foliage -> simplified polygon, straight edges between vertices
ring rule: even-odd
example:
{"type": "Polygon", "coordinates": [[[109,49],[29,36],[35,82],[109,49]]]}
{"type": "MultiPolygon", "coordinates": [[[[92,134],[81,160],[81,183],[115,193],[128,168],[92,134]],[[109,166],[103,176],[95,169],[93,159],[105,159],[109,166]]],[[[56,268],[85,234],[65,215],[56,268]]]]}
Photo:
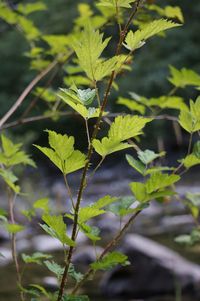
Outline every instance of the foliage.
{"type": "MultiPolygon", "coordinates": [[[[49,8],[42,2],[20,4],[13,10],[3,0],[0,5],[0,16],[6,23],[20,31],[27,42],[28,48],[26,55],[30,63],[30,68],[37,72],[36,76],[0,121],[0,130],[31,120],[27,116],[38,101],[42,100],[43,111],[41,116],[30,117],[32,121],[49,118],[56,122],[63,116],[70,114],[80,116],[84,121],[88,149],[86,154],[75,148],[75,141],[81,138],[59,133],[57,130],[47,130],[49,147],[33,145],[56,166],[63,177],[67,194],[71,202],[63,212],[57,212],[46,197],[36,200],[30,208],[21,212],[30,222],[34,222],[33,217],[39,216],[41,229],[62,244],[64,253],[63,264],[57,263],[52,255],[36,252],[32,254],[21,254],[25,264],[39,264],[55,274],[59,283],[59,290],[52,293],[39,284],[31,284],[29,290],[24,287],[23,270],[20,266],[16,250],[16,235],[26,228],[26,223],[22,224],[15,222],[15,203],[17,195],[22,194],[16,171],[18,165],[36,167],[33,161],[22,148],[22,144],[13,142],[4,132],[1,136],[0,166],[0,175],[7,187],[9,212],[0,211],[1,225],[10,233],[13,258],[16,268],[21,301],[27,300],[27,294],[34,300],[41,300],[42,296],[52,301],[71,300],[90,300],[85,295],[76,296],[77,291],[88,278],[93,277],[98,270],[107,270],[119,265],[125,266],[129,264],[127,255],[112,250],[117,244],[132,221],[154,200],[161,202],[172,198],[176,193],[176,184],[181,178],[182,174],[195,165],[200,165],[200,141],[193,142],[200,129],[200,98],[187,104],[184,98],[177,94],[177,90],[189,86],[198,91],[200,84],[199,75],[192,70],[183,68],[179,70],[171,65],[169,81],[173,87],[168,94],[155,97],[147,97],[131,92],[129,98],[123,94],[118,79],[121,75],[132,69],[132,61],[138,60],[132,55],[153,37],[158,35],[164,37],[164,31],[181,26],[184,19],[180,7],[172,6],[161,7],[147,3],[143,7],[140,0],[98,0],[96,6],[83,3],[78,5],[78,16],[71,31],[66,34],[45,34],[30,17],[39,11],[45,11],[49,8]],[[134,153],[126,155],[127,163],[141,175],[140,181],[134,181],[129,184],[131,195],[124,197],[106,195],[90,204],[84,205],[83,201],[85,188],[90,185],[88,171],[91,171],[91,177],[95,176],[95,172],[100,168],[106,156],[121,150],[134,153]],[[186,156],[177,162],[176,166],[163,166],[160,159],[167,154],[163,151],[139,148],[140,142],[145,136],[145,128],[160,118],[172,120],[189,134],[189,144],[186,156]],[[83,274],[73,264],[73,255],[77,242],[77,237],[80,231],[90,240],[94,248],[102,238],[101,231],[94,223],[100,216],[112,212],[120,221],[120,229],[109,243],[104,247],[104,251],[96,256],[96,260],[88,266],[88,271],[83,274]],[[115,116],[106,111],[113,89],[117,95],[117,103],[126,107],[132,113],[115,116]],[[22,104],[33,89],[35,98],[25,110],[21,119],[9,124],[8,120],[22,104]],[[68,175],[82,169],[81,178],[77,177],[79,185],[78,193],[75,198],[68,182],[68,175]],[[109,25],[115,28],[116,22],[119,28],[119,40],[113,52],[114,41],[107,34],[105,29],[109,25]],[[63,76],[60,83],[61,88],[52,84],[58,69],[63,76]],[[69,294],[65,294],[69,277],[75,282],[75,286],[69,294]],[[93,152],[101,156],[100,162],[95,167],[93,163],[93,152]],[[107,136],[101,130],[102,124],[109,124],[107,136]],[[92,132],[89,126],[90,119],[94,119],[94,128],[92,132]],[[52,72],[51,76],[45,83],[44,77],[52,72]],[[66,219],[70,219],[72,227],[67,226],[66,219]],[[159,114],[163,111],[164,115],[159,114]]],[[[188,193],[185,197],[184,203],[190,211],[197,224],[199,216],[199,194],[188,193]]],[[[177,242],[192,245],[200,242],[199,225],[190,233],[176,239],[177,242]]]]}

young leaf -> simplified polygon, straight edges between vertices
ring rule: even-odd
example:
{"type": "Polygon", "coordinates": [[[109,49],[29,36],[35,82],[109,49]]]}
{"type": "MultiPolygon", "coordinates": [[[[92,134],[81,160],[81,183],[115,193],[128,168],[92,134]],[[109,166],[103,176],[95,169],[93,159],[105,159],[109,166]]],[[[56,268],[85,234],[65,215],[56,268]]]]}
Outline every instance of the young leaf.
{"type": "Polygon", "coordinates": [[[153,161],[157,158],[161,157],[165,155],[165,152],[164,151],[159,153],[155,153],[155,152],[150,150],[147,150],[143,151],[138,151],[138,157],[142,163],[146,165],[152,162],[153,161]]]}
{"type": "Polygon", "coordinates": [[[109,137],[104,137],[101,141],[97,139],[94,139],[93,142],[93,146],[96,152],[103,157],[104,157],[114,152],[120,151],[121,150],[126,149],[131,147],[131,145],[127,143],[123,143],[118,140],[115,140],[115,138],[109,137]]]}
{"type": "Polygon", "coordinates": [[[96,5],[101,6],[108,7],[108,8],[112,7],[116,9],[116,5],[118,8],[122,7],[120,8],[131,8],[131,4],[135,2],[137,0],[100,0],[100,2],[96,5]]]}
{"type": "Polygon", "coordinates": [[[133,182],[129,184],[131,185],[130,186],[131,190],[133,193],[137,201],[142,202],[147,201],[148,199],[148,193],[147,195],[145,184],[138,182],[133,182]]]}
{"type": "Polygon", "coordinates": [[[91,26],[87,26],[82,33],[80,39],[78,40],[74,40],[73,47],[75,51],[78,58],[79,64],[84,71],[91,80],[96,80],[95,75],[95,71],[99,63],[99,60],[102,53],[108,44],[110,38],[107,38],[107,39],[103,41],[103,34],[100,34],[98,30],[93,30],[91,26]]]}
{"type": "Polygon", "coordinates": [[[26,15],[28,15],[34,12],[39,11],[45,10],[47,9],[46,5],[42,2],[38,2],[34,3],[30,3],[26,4],[19,3],[17,6],[17,11],[18,11],[23,14],[26,15]]]}
{"type": "Polygon", "coordinates": [[[126,159],[130,166],[134,168],[136,170],[141,174],[144,175],[145,171],[145,165],[139,161],[134,159],[132,156],[128,155],[126,155],[126,159]]]}
{"type": "Polygon", "coordinates": [[[63,301],[90,301],[88,297],[89,296],[83,295],[77,295],[79,296],[72,295],[68,295],[63,297],[63,301]]]}
{"type": "Polygon", "coordinates": [[[76,271],[73,264],[70,264],[69,266],[68,275],[77,282],[80,282],[83,278],[83,274],[79,272],[76,272],[76,271]]]}
{"type": "Polygon", "coordinates": [[[111,204],[112,203],[116,202],[119,199],[115,197],[111,197],[110,195],[106,195],[108,196],[105,196],[101,198],[93,204],[92,203],[92,208],[101,209],[111,204]]]}
{"type": "Polygon", "coordinates": [[[193,153],[185,157],[182,161],[183,164],[187,169],[199,164],[200,164],[200,158],[199,158],[194,154],[193,153]]]}
{"type": "Polygon", "coordinates": [[[171,21],[164,19],[159,19],[161,20],[156,20],[149,23],[148,23],[141,28],[143,29],[139,29],[135,32],[134,33],[131,29],[128,33],[126,37],[124,45],[128,50],[133,51],[138,48],[139,48],[144,45],[145,41],[151,37],[165,30],[175,27],[181,26],[181,24],[175,23],[171,21]]]}
{"type": "Polygon", "coordinates": [[[62,276],[64,272],[64,268],[62,267],[58,264],[53,261],[46,261],[48,260],[44,261],[44,263],[49,270],[55,274],[56,274],[57,278],[60,279],[61,279],[62,276]]]}
{"type": "Polygon", "coordinates": [[[196,86],[196,87],[200,86],[200,75],[195,72],[194,71],[189,69],[183,68],[179,70],[172,66],[170,66],[170,70],[171,76],[168,80],[175,86],[179,88],[184,88],[187,86],[196,86]]]}
{"type": "Polygon", "coordinates": [[[70,246],[74,246],[75,244],[75,242],[70,239],[67,235],[66,233],[67,231],[66,224],[64,223],[62,215],[55,216],[46,214],[42,217],[43,221],[47,224],[40,225],[47,233],[53,237],[57,238],[62,244],[65,244],[70,246]]]}
{"type": "Polygon", "coordinates": [[[200,159],[200,141],[197,141],[194,146],[193,150],[193,154],[199,159],[200,159]]]}
{"type": "Polygon", "coordinates": [[[84,207],[80,209],[79,213],[79,217],[78,219],[80,224],[84,223],[92,218],[100,215],[105,213],[105,211],[103,210],[97,209],[99,208],[89,207],[84,207]]]}
{"type": "Polygon", "coordinates": [[[74,137],[69,137],[66,135],[57,134],[56,132],[52,131],[47,131],[49,135],[49,143],[52,148],[43,147],[36,145],[34,146],[36,147],[42,152],[60,169],[62,173],[67,174],[68,174],[84,167],[86,161],[86,156],[78,150],[74,150],[74,137]]]}
{"type": "Polygon", "coordinates": [[[91,264],[92,269],[96,271],[97,270],[108,270],[120,264],[124,266],[129,265],[128,257],[125,255],[119,252],[113,252],[109,253],[102,259],[91,264]]]}
{"type": "Polygon", "coordinates": [[[53,258],[52,257],[51,255],[38,252],[34,253],[32,255],[28,255],[23,253],[22,256],[23,261],[26,263],[31,263],[42,264],[42,261],[49,258],[53,258]]]}
{"type": "Polygon", "coordinates": [[[179,123],[183,129],[184,128],[187,132],[192,133],[194,130],[194,121],[191,113],[187,111],[182,110],[180,113],[179,118],[179,123]]]}
{"type": "Polygon", "coordinates": [[[43,198],[41,199],[40,199],[34,202],[33,207],[36,209],[41,209],[46,213],[50,212],[49,211],[49,199],[47,198],[43,198]]]}
{"type": "Polygon", "coordinates": [[[17,224],[6,223],[5,225],[6,229],[8,232],[14,234],[22,231],[26,228],[24,226],[17,224]]]}
{"type": "Polygon", "coordinates": [[[130,109],[132,111],[136,111],[142,114],[143,116],[145,112],[145,106],[142,105],[131,99],[125,98],[120,97],[117,102],[118,104],[123,105],[130,109]]]}
{"type": "Polygon", "coordinates": [[[139,135],[142,134],[142,130],[148,122],[152,121],[152,118],[145,118],[137,116],[125,115],[127,116],[120,116],[116,117],[113,123],[111,124],[110,129],[108,134],[109,138],[111,138],[119,141],[123,141],[128,139],[139,135]]]}
{"type": "Polygon", "coordinates": [[[100,229],[97,227],[92,226],[94,227],[92,227],[87,224],[81,223],[83,224],[79,224],[80,228],[80,229],[91,241],[95,242],[101,239],[100,235],[99,237],[100,229]]]}
{"type": "Polygon", "coordinates": [[[130,209],[130,206],[136,201],[134,197],[130,196],[126,196],[128,197],[119,198],[118,201],[113,204],[110,204],[108,208],[108,210],[115,214],[116,215],[122,217],[132,212],[132,209],[130,209]]]}
{"type": "Polygon", "coordinates": [[[146,185],[146,190],[148,194],[152,194],[150,193],[157,191],[158,189],[162,189],[166,187],[170,186],[176,182],[180,180],[180,176],[174,174],[170,175],[159,172],[155,172],[157,173],[153,173],[147,181],[145,187],[146,185]]]}

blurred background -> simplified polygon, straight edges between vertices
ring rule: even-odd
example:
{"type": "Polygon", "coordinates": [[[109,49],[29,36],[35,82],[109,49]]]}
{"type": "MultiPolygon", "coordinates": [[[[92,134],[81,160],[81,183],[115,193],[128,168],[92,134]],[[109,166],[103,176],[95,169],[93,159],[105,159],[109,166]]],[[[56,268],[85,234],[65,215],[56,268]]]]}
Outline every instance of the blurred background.
{"type": "MultiPolygon", "coordinates": [[[[93,285],[86,286],[85,290],[91,294],[91,300],[111,300],[120,301],[124,300],[179,301],[191,301],[200,300],[199,294],[200,286],[200,245],[183,247],[174,242],[174,238],[180,234],[189,233],[194,226],[194,220],[183,202],[175,200],[169,203],[167,199],[164,204],[154,203],[141,215],[120,246],[128,254],[133,264],[133,268],[120,268],[103,276],[103,279],[97,278],[93,285]]],[[[146,97],[157,97],[169,93],[171,85],[167,79],[169,75],[169,64],[179,69],[185,67],[200,73],[200,38],[199,31],[200,1],[177,0],[165,1],[154,1],[161,6],[167,4],[181,7],[185,21],[182,28],[169,31],[166,38],[161,37],[150,40],[146,46],[136,53],[132,70],[128,75],[122,74],[118,81],[121,96],[128,97],[130,91],[146,97]]],[[[52,204],[56,210],[62,210],[67,203],[65,188],[62,178],[52,164],[34,149],[32,143],[47,145],[47,138],[43,131],[48,128],[62,133],[66,133],[77,137],[75,146],[83,151],[87,149],[84,125],[80,117],[64,117],[57,120],[43,120],[6,129],[6,133],[17,141],[23,141],[39,167],[37,170],[30,168],[20,172],[22,189],[29,196],[19,197],[16,210],[17,220],[27,223],[20,215],[20,210],[25,209],[38,198],[49,197],[52,204]]],[[[25,54],[29,48],[26,40],[15,28],[0,19],[0,90],[1,116],[3,116],[36,74],[36,71],[29,69],[30,60],[25,54]]],[[[91,189],[86,190],[84,198],[88,202],[92,202],[108,193],[114,196],[128,197],[131,193],[127,185],[131,182],[139,179],[138,175],[129,167],[124,158],[125,153],[121,152],[112,155],[106,160],[104,165],[97,173],[92,182],[91,189]]],[[[157,151],[165,150],[169,153],[162,163],[172,165],[186,154],[189,136],[182,130],[177,135],[172,124],[167,121],[156,121],[153,125],[148,127],[146,132],[140,143],[142,149],[148,148],[157,151]]],[[[44,0],[48,7],[47,11],[37,12],[31,15],[31,18],[44,34],[66,34],[72,30],[74,19],[78,16],[77,5],[83,1],[65,0],[44,0]]],[[[8,236],[0,227],[0,246],[7,255],[7,261],[0,260],[0,301],[16,301],[15,277],[10,257],[8,236]]],[[[27,233],[19,235],[18,244],[19,251],[34,249],[47,252],[54,252],[61,262],[61,248],[44,234],[39,227],[34,223],[28,228],[27,233]]],[[[178,192],[183,199],[186,192],[199,193],[199,167],[194,167],[189,173],[184,176],[177,188],[178,192]]],[[[27,273],[27,281],[42,281],[50,289],[55,289],[57,284],[51,274],[47,277],[47,271],[43,271],[40,267],[31,266],[27,273]]],[[[86,239],[80,236],[81,251],[75,254],[75,264],[84,268],[85,264],[92,261],[95,256],[86,239]]],[[[106,222],[98,219],[98,225],[104,234],[105,242],[109,240],[119,227],[118,221],[111,214],[106,222]]],[[[190,88],[178,90],[177,94],[185,99],[187,103],[198,96],[198,91],[190,88]]],[[[110,98],[109,110],[113,112],[128,112],[125,108],[116,104],[117,91],[113,91],[110,98]]],[[[19,118],[33,98],[32,93],[9,121],[13,121],[19,118]]],[[[77,193],[80,171],[69,177],[73,192],[77,193]]],[[[63,72],[59,70],[53,82],[55,89],[62,85],[63,72]]],[[[105,35],[112,36],[114,46],[118,37],[113,27],[107,27],[105,35]]],[[[43,109],[43,103],[39,101],[31,112],[30,116],[39,114],[43,109]]],[[[6,208],[6,197],[1,183],[0,203],[2,208],[6,208]]],[[[8,5],[14,9],[20,4],[25,4],[29,1],[22,1],[8,0],[8,5]]],[[[83,3],[94,4],[94,1],[87,0],[83,3]]],[[[94,163],[98,162],[98,157],[94,157],[94,163]]],[[[92,121],[89,129],[93,128],[92,121]]]]}

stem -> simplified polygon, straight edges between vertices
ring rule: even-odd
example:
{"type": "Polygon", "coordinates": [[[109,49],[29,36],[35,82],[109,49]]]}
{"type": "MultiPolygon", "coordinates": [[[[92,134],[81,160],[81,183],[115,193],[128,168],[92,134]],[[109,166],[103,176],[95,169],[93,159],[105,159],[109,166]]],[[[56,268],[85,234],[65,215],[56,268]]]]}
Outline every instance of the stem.
{"type": "Polygon", "coordinates": [[[69,196],[72,204],[72,207],[75,208],[75,206],[72,193],[69,185],[67,179],[66,174],[63,173],[64,182],[69,196]]]}
{"type": "MultiPolygon", "coordinates": [[[[21,289],[22,287],[22,279],[21,277],[20,268],[17,255],[16,242],[16,235],[17,234],[13,233],[11,235],[11,246],[12,256],[15,266],[17,277],[18,284],[21,289]]],[[[14,205],[16,197],[16,193],[13,198],[12,193],[10,189],[8,190],[9,198],[8,196],[9,210],[10,220],[12,224],[15,224],[14,211],[14,205]]],[[[20,290],[20,297],[21,301],[25,301],[24,291],[20,290]]]]}
{"type": "Polygon", "coordinates": [[[99,108],[101,106],[101,102],[98,88],[97,83],[98,82],[94,81],[94,85],[97,98],[99,108]]]}
{"type": "Polygon", "coordinates": [[[86,133],[87,134],[88,146],[90,145],[91,141],[90,140],[90,136],[88,124],[88,120],[86,119],[85,119],[86,133]]]}
{"type": "MultiPolygon", "coordinates": [[[[188,148],[186,156],[188,156],[189,155],[191,151],[192,145],[193,131],[190,135],[189,141],[188,148]]],[[[182,161],[174,171],[173,174],[176,174],[181,168],[184,164],[183,161],[182,161]]]]}
{"type": "Polygon", "coordinates": [[[57,65],[57,61],[55,60],[45,69],[32,80],[22,93],[14,104],[9,110],[2,118],[0,121],[0,127],[1,129],[4,124],[10,117],[18,108],[23,102],[27,96],[32,90],[39,81],[47,74],[57,65]]]}
{"type": "MultiPolygon", "coordinates": [[[[103,114],[108,101],[108,99],[112,86],[116,73],[114,70],[111,74],[106,90],[101,107],[100,108],[100,113],[95,126],[92,136],[87,156],[87,161],[83,170],[81,181],[77,198],[77,200],[74,213],[74,220],[72,234],[70,239],[75,240],[78,226],[78,218],[79,210],[83,192],[86,185],[86,177],[90,162],[91,156],[92,156],[93,148],[92,142],[96,137],[98,133],[103,114]]],[[[70,263],[72,258],[74,248],[72,245],[69,249],[67,260],[62,278],[58,296],[57,301],[61,301],[64,291],[67,280],[67,276],[70,263]]],[[[129,18],[129,19],[120,35],[118,44],[117,46],[116,55],[119,55],[125,36],[129,26],[131,23],[133,18],[137,12],[139,5],[139,4],[141,0],[138,0],[129,18]]]]}
{"type": "Polygon", "coordinates": [[[105,158],[106,157],[102,157],[101,159],[95,168],[92,172],[89,178],[90,180],[92,178],[98,169],[99,169],[103,162],[105,158]]]}
{"type": "MultiPolygon", "coordinates": [[[[130,218],[120,231],[114,238],[110,243],[108,243],[104,250],[98,258],[98,260],[104,259],[102,258],[114,247],[118,244],[122,237],[125,233],[129,227],[136,218],[141,212],[141,210],[140,210],[130,217],[130,218]]],[[[72,292],[72,295],[75,295],[76,293],[83,284],[90,276],[91,274],[95,273],[92,268],[89,268],[88,270],[81,281],[78,283],[77,283],[72,292]]]]}
{"type": "Polygon", "coordinates": [[[47,82],[45,86],[39,95],[38,95],[33,99],[28,107],[21,116],[20,120],[21,119],[24,119],[30,112],[35,106],[46,90],[50,85],[58,72],[58,68],[57,69],[56,67],[54,71],[47,82]]]}

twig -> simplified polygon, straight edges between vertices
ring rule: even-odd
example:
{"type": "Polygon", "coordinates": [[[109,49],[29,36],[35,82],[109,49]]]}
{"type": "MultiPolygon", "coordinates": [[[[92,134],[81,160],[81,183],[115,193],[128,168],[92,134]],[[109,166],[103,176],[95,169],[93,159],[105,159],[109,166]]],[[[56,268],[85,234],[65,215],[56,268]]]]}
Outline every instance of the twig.
{"type": "MultiPolygon", "coordinates": [[[[13,233],[11,235],[11,244],[12,256],[15,266],[17,277],[18,283],[20,288],[22,287],[22,280],[20,270],[20,268],[17,255],[16,242],[16,235],[17,234],[13,233]]],[[[13,196],[11,191],[9,187],[8,190],[9,198],[8,196],[9,210],[10,220],[11,224],[15,224],[14,211],[14,205],[16,197],[16,193],[13,198],[13,196]]],[[[25,301],[25,299],[24,292],[20,289],[20,295],[21,301],[25,301]]]]}
{"type": "Polygon", "coordinates": [[[25,89],[14,104],[5,115],[4,115],[0,121],[0,130],[4,124],[10,117],[18,108],[23,102],[27,96],[39,81],[47,74],[57,65],[57,61],[55,60],[44,70],[33,79],[25,89]]]}
{"type": "MultiPolygon", "coordinates": [[[[102,260],[105,255],[114,247],[118,244],[121,239],[129,227],[135,219],[141,212],[140,210],[130,217],[130,218],[120,231],[114,238],[111,242],[108,243],[104,250],[98,258],[98,260],[102,260]]],[[[89,268],[89,269],[84,276],[82,280],[78,283],[76,285],[72,291],[72,295],[75,295],[76,293],[82,285],[90,276],[90,275],[94,273],[94,270],[91,268],[89,268]]]]}

